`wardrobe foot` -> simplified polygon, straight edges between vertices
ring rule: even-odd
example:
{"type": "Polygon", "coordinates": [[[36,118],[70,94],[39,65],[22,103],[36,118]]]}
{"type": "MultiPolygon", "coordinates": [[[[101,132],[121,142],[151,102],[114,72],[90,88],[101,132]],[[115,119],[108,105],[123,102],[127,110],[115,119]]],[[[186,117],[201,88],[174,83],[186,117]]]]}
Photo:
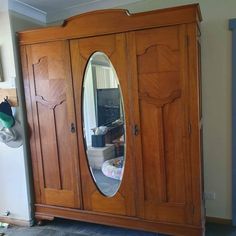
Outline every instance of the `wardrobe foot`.
{"type": "Polygon", "coordinates": [[[51,216],[41,215],[40,216],[36,215],[35,218],[35,224],[38,226],[42,226],[48,223],[49,222],[54,220],[54,217],[51,216]]]}

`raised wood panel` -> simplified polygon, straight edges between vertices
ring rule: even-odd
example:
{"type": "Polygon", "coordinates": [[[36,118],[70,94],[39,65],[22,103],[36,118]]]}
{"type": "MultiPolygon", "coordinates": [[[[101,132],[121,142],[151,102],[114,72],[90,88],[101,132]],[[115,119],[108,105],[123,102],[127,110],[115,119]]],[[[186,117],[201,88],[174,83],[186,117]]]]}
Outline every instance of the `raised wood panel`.
{"type": "Polygon", "coordinates": [[[112,56],[114,60],[117,60],[117,58],[111,55],[116,51],[116,46],[115,35],[110,35],[108,36],[100,36],[100,41],[96,40],[96,38],[92,37],[84,39],[85,40],[80,40],[79,48],[80,56],[82,57],[81,60],[84,60],[86,63],[89,57],[99,49],[100,52],[106,52],[106,54],[110,59],[112,56]],[[106,44],[101,42],[104,41],[106,42],[106,44]],[[93,45],[93,47],[90,46],[93,45]]]}
{"type": "Polygon", "coordinates": [[[40,96],[45,100],[48,102],[57,102],[57,104],[58,106],[61,101],[61,97],[65,97],[66,83],[66,81],[57,79],[59,80],[40,80],[35,82],[36,88],[36,96],[40,96]]]}
{"type": "Polygon", "coordinates": [[[164,106],[163,109],[163,118],[164,140],[165,151],[164,153],[166,166],[167,188],[167,202],[184,203],[186,202],[185,189],[186,187],[185,182],[185,173],[184,162],[186,157],[184,151],[184,144],[182,140],[184,135],[184,131],[187,127],[184,120],[184,111],[182,108],[183,104],[181,103],[180,99],[177,99],[171,103],[164,106]]]}
{"type": "Polygon", "coordinates": [[[140,54],[137,55],[139,55],[139,59],[138,64],[139,64],[138,68],[139,74],[142,74],[146,72],[148,73],[163,72],[169,72],[178,71],[179,66],[178,65],[178,52],[172,50],[172,49],[162,45],[154,45],[147,48],[144,53],[140,54]],[[153,61],[152,58],[156,58],[153,61]]]}
{"type": "Polygon", "coordinates": [[[59,96],[57,100],[51,100],[53,101],[44,100],[46,99],[42,96],[40,96],[36,95],[35,97],[35,101],[45,106],[49,109],[53,109],[54,111],[55,107],[56,107],[66,101],[66,96],[64,92],[61,96],[59,96]]]}
{"type": "Polygon", "coordinates": [[[84,209],[92,211],[105,212],[114,214],[131,215],[135,215],[135,196],[136,192],[135,188],[134,179],[135,167],[133,163],[132,146],[132,130],[130,118],[130,98],[128,89],[127,70],[126,45],[125,34],[114,35],[94,37],[71,41],[72,65],[74,84],[75,101],[76,105],[77,119],[77,124],[78,128],[81,133],[79,137],[80,156],[81,166],[83,197],[84,209]],[[101,194],[93,180],[88,164],[83,136],[82,119],[83,116],[81,112],[82,99],[82,90],[83,78],[87,63],[92,54],[98,51],[103,52],[108,56],[116,71],[120,84],[123,95],[125,113],[126,131],[126,157],[124,173],[119,190],[113,197],[107,197],[101,194]]]}
{"type": "Polygon", "coordinates": [[[181,131],[183,123],[180,121],[184,119],[181,116],[182,111],[177,100],[172,104],[168,104],[162,108],[157,107],[142,100],[140,105],[141,121],[141,125],[143,144],[142,149],[144,173],[144,186],[145,201],[156,202],[166,202],[185,203],[185,181],[183,160],[182,143],[178,142],[183,135],[181,131]]]}
{"type": "Polygon", "coordinates": [[[66,60],[67,57],[65,57],[67,52],[65,52],[65,51],[67,47],[65,43],[65,41],[60,42],[58,41],[59,42],[45,43],[32,45],[32,64],[40,66],[40,64],[48,64],[47,68],[42,69],[42,71],[48,71],[48,78],[53,79],[65,79],[65,77],[68,72],[65,70],[68,62],[66,60]],[[49,53],[44,53],[47,52],[49,53]]]}
{"type": "MultiPolygon", "coordinates": [[[[150,30],[142,30],[138,32],[138,33],[140,37],[136,38],[136,42],[139,47],[135,49],[137,50],[137,55],[142,55],[146,52],[152,48],[160,47],[163,48],[170,48],[168,49],[174,52],[179,49],[178,41],[175,40],[178,38],[178,31],[175,26],[168,26],[170,27],[157,28],[150,30]],[[153,33],[158,35],[158,37],[153,37],[153,33]]],[[[171,60],[173,59],[169,59],[167,60],[171,60]]],[[[155,64],[156,60],[154,60],[155,64]]]]}
{"type": "Polygon", "coordinates": [[[70,171],[73,170],[73,160],[70,159],[73,155],[70,145],[65,145],[70,139],[68,123],[69,125],[70,121],[68,120],[66,108],[66,103],[62,103],[61,105],[56,107],[54,112],[55,118],[55,125],[57,132],[57,137],[61,137],[57,139],[57,149],[59,162],[60,170],[61,188],[65,190],[69,190],[73,189],[73,182],[71,181],[73,178],[73,172],[70,171]]]}
{"type": "Polygon", "coordinates": [[[155,201],[157,195],[159,195],[160,201],[171,202],[178,202],[176,196],[179,192],[184,193],[178,188],[176,189],[175,181],[184,183],[182,178],[177,179],[175,160],[181,157],[177,152],[178,147],[175,147],[176,141],[182,136],[176,137],[172,136],[177,134],[178,131],[172,128],[173,118],[175,122],[178,111],[172,113],[170,108],[176,98],[180,98],[181,92],[180,84],[179,63],[178,56],[179,52],[178,47],[178,29],[169,27],[171,28],[158,29],[147,32],[145,36],[141,33],[137,38],[137,52],[145,52],[137,55],[138,65],[138,77],[140,100],[143,101],[140,106],[143,153],[144,177],[146,185],[145,192],[145,196],[148,195],[149,188],[158,189],[158,186],[163,186],[160,190],[160,194],[155,194],[151,193],[148,198],[148,201],[155,201]],[[150,99],[154,100],[158,100],[162,99],[163,102],[159,108],[154,107],[157,104],[149,105],[150,99]],[[149,184],[158,168],[162,168],[156,176],[160,183],[153,182],[149,184]],[[163,100],[176,91],[180,92],[173,100],[163,100]],[[151,139],[155,140],[153,145],[149,143],[151,139]],[[156,160],[158,164],[154,165],[152,162],[156,160]],[[162,35],[160,40],[158,35],[162,35]],[[144,45],[148,48],[144,50],[144,45]],[[156,37],[152,36],[156,33],[156,37]],[[152,174],[150,177],[150,171],[152,174]]]}
{"type": "Polygon", "coordinates": [[[74,197],[74,192],[66,190],[61,190],[46,188],[45,191],[45,204],[49,205],[60,206],[73,208],[75,206],[74,202],[75,196],[74,197]]]}
{"type": "Polygon", "coordinates": [[[164,221],[180,223],[189,222],[188,218],[193,214],[193,204],[191,201],[191,184],[189,179],[191,172],[188,167],[189,163],[189,155],[187,145],[188,124],[187,85],[185,81],[187,71],[183,72],[187,62],[185,27],[168,27],[136,32],[131,38],[129,42],[136,45],[135,49],[137,73],[136,81],[138,90],[139,112],[135,114],[140,116],[139,120],[141,130],[140,135],[140,141],[136,144],[141,143],[142,163],[141,169],[143,173],[143,188],[141,194],[140,202],[144,205],[144,214],[139,215],[150,220],[164,221]]]}
{"type": "Polygon", "coordinates": [[[31,154],[36,156],[37,162],[32,165],[38,165],[41,199],[42,203],[60,206],[71,207],[80,207],[80,188],[78,168],[78,152],[76,138],[76,134],[70,132],[70,126],[72,122],[75,123],[74,104],[72,90],[72,83],[70,71],[70,65],[69,48],[67,42],[62,42],[45,43],[28,46],[27,51],[29,74],[29,81],[33,119],[33,123],[30,123],[31,128],[35,134],[34,140],[36,147],[36,152],[31,154]]]}
{"type": "Polygon", "coordinates": [[[174,204],[156,203],[158,202],[153,203],[146,201],[144,204],[144,209],[145,209],[144,213],[144,217],[147,221],[148,220],[156,222],[166,222],[170,223],[183,224],[187,221],[186,218],[186,212],[185,208],[183,204],[174,204]]]}
{"type": "Polygon", "coordinates": [[[60,167],[58,159],[56,132],[55,128],[54,111],[50,109],[48,112],[48,108],[44,106],[39,103],[38,105],[37,103],[38,119],[38,125],[40,136],[39,138],[41,154],[42,162],[43,165],[42,168],[44,179],[44,187],[46,188],[50,188],[61,189],[60,167]]]}
{"type": "MultiPolygon", "coordinates": [[[[166,72],[160,73],[156,72],[158,73],[151,73],[139,74],[139,91],[140,95],[144,96],[145,95],[150,98],[152,98],[158,100],[166,100],[166,98],[169,98],[175,95],[172,95],[178,91],[178,95],[176,95],[176,96],[180,95],[181,91],[179,88],[179,81],[180,83],[179,76],[180,76],[178,72],[166,72]]],[[[163,102],[164,106],[165,102],[163,102]]]]}
{"type": "Polygon", "coordinates": [[[149,104],[145,102],[141,102],[140,107],[140,117],[142,122],[141,125],[142,139],[148,142],[142,142],[143,171],[144,177],[144,201],[159,202],[167,202],[166,176],[166,169],[164,157],[164,151],[163,121],[163,117],[162,110],[155,107],[155,105],[149,104]],[[147,117],[146,114],[150,114],[147,117]]]}
{"type": "Polygon", "coordinates": [[[124,196],[118,192],[116,193],[114,197],[110,198],[109,201],[102,195],[98,191],[94,191],[94,192],[91,197],[92,199],[92,207],[93,211],[97,212],[112,213],[118,214],[121,215],[126,215],[126,201],[124,196]]]}

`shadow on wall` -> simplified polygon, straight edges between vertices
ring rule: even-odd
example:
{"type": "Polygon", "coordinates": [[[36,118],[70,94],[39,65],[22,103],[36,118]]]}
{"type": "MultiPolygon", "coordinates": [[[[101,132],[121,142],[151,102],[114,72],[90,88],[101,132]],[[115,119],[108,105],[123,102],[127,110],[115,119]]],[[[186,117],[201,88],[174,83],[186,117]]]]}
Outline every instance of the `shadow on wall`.
{"type": "Polygon", "coordinates": [[[1,46],[0,48],[0,82],[3,82],[4,80],[3,73],[2,62],[1,57],[2,59],[1,50],[1,46]]]}

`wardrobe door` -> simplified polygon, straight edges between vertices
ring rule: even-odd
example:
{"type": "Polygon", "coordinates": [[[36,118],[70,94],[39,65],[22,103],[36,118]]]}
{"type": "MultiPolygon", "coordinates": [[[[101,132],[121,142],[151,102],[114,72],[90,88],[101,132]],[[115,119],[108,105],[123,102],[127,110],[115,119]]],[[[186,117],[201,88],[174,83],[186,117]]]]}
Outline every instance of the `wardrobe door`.
{"type": "Polygon", "coordinates": [[[79,132],[79,143],[80,159],[83,202],[85,210],[123,215],[135,215],[135,203],[134,199],[135,189],[134,179],[135,167],[131,150],[131,142],[132,134],[130,120],[130,100],[128,89],[126,47],[125,34],[115,34],[113,35],[92,37],[76,40],[72,40],[70,45],[71,47],[73,78],[77,119],[77,124],[79,132]],[[124,133],[121,138],[125,140],[124,149],[124,153],[120,155],[124,158],[124,164],[122,169],[123,173],[120,177],[120,183],[112,193],[108,193],[109,189],[104,189],[108,186],[116,185],[116,179],[106,176],[102,170],[106,159],[111,159],[112,154],[107,158],[104,152],[104,155],[97,154],[102,152],[103,148],[108,152],[108,147],[115,147],[115,136],[119,136],[120,131],[124,133]],[[106,73],[102,71],[102,67],[97,70],[95,64],[105,67],[107,63],[113,66],[113,74],[117,74],[117,81],[119,84],[121,98],[123,105],[119,112],[124,114],[123,126],[122,131],[118,128],[119,124],[114,130],[112,127],[111,121],[116,121],[111,116],[107,116],[107,112],[114,104],[114,100],[112,96],[107,96],[109,90],[115,93],[115,89],[107,88],[103,80],[106,78],[106,73]],[[88,131],[95,127],[99,126],[104,123],[98,121],[102,115],[105,126],[108,122],[109,129],[113,130],[111,134],[105,136],[105,140],[106,146],[102,148],[97,147],[88,142],[90,138],[91,134],[87,135],[88,131]],[[86,84],[88,73],[93,74],[93,78],[90,83],[91,93],[90,99],[85,98],[88,88],[86,84]],[[106,106],[105,110],[100,111],[99,104],[100,99],[107,100],[106,106]],[[94,118],[94,126],[90,126],[90,129],[86,127],[87,119],[94,118]],[[83,99],[89,99],[95,103],[95,108],[89,110],[90,105],[83,99]],[[92,67],[92,72],[87,71],[92,62],[95,63],[92,67]],[[98,75],[101,81],[98,84],[98,75]],[[89,111],[86,116],[85,110],[89,111]],[[104,59],[99,61],[99,57],[104,59]],[[98,105],[96,108],[96,102],[98,105]],[[93,117],[97,113],[96,117],[93,117]],[[92,151],[93,155],[90,155],[92,151]]]}
{"type": "Polygon", "coordinates": [[[190,132],[190,128],[188,114],[188,86],[187,39],[185,31],[185,26],[171,26],[128,33],[128,45],[130,58],[132,78],[132,93],[134,105],[132,114],[134,121],[140,129],[140,133],[135,138],[136,155],[137,159],[136,165],[138,170],[137,180],[139,184],[138,189],[138,204],[139,216],[149,220],[180,223],[192,223],[194,211],[194,206],[192,202],[192,195],[191,182],[194,177],[191,176],[191,164],[189,152],[190,132]]]}
{"type": "Polygon", "coordinates": [[[31,129],[31,152],[34,176],[34,184],[36,195],[36,203],[67,207],[80,208],[80,198],[78,164],[78,155],[73,96],[72,83],[70,68],[70,62],[68,42],[64,41],[43,43],[26,46],[22,48],[23,55],[24,80],[27,106],[28,121],[31,129]],[[24,71],[27,67],[28,74],[24,71]],[[25,63],[27,57],[27,65],[25,63]]]}

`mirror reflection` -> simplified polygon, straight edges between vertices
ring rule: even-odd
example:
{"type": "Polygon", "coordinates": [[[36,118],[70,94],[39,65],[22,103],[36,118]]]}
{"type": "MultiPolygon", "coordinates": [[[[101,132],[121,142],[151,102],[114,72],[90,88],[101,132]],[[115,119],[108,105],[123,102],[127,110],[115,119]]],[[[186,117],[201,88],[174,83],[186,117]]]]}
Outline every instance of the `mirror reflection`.
{"type": "Polygon", "coordinates": [[[123,100],[119,82],[115,71],[108,57],[104,53],[96,52],[91,57],[87,65],[83,85],[83,119],[84,137],[88,161],[91,173],[98,188],[105,196],[111,197],[118,191],[122,178],[124,169],[125,149],[125,128],[124,115],[123,100]]]}

